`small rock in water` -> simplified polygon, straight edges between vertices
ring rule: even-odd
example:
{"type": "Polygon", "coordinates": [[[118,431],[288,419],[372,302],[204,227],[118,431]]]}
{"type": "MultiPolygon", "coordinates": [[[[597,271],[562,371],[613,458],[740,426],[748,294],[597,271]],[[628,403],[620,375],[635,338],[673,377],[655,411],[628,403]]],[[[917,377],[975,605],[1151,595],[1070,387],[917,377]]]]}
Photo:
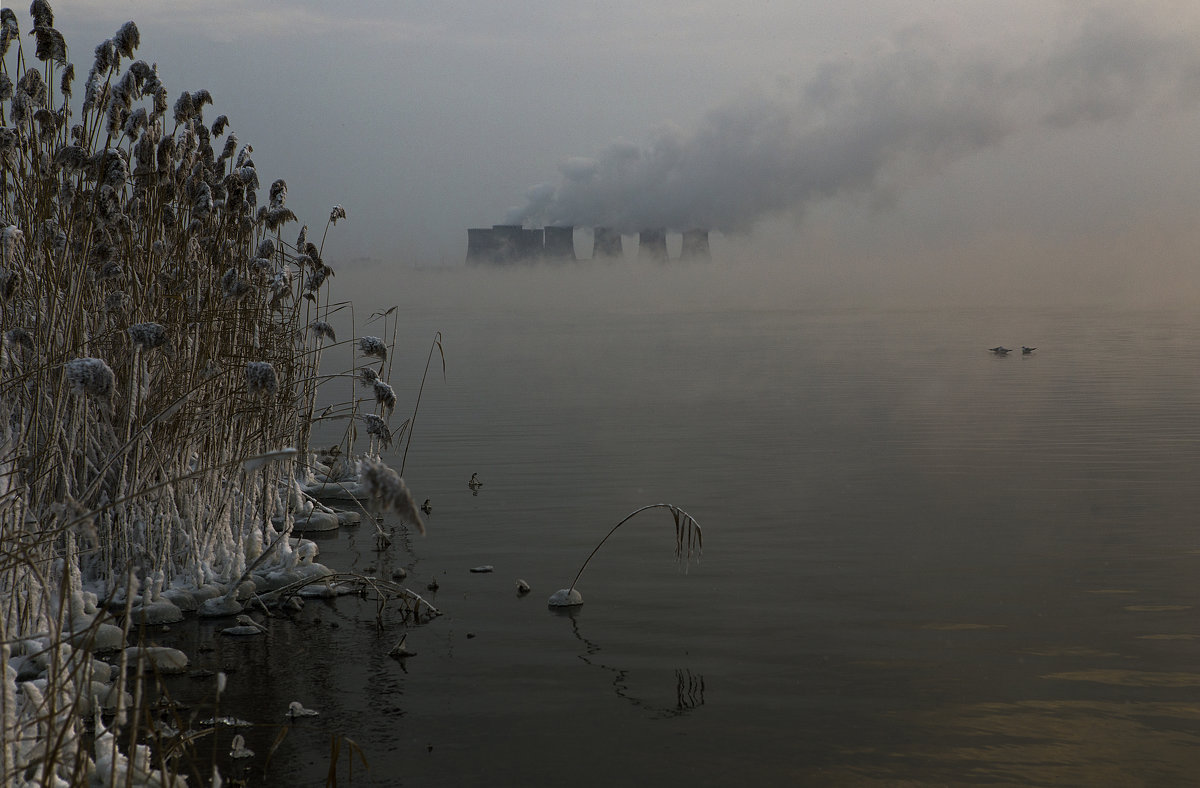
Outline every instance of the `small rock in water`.
{"type": "Polygon", "coordinates": [[[406,646],[406,641],[407,635],[405,634],[400,640],[389,652],[389,656],[400,659],[415,656],[416,652],[410,651],[406,646]]]}
{"type": "Polygon", "coordinates": [[[553,607],[569,607],[583,605],[581,593],[574,589],[560,589],[550,596],[548,604],[553,607]]]}
{"type": "Polygon", "coordinates": [[[519,595],[523,595],[528,593],[531,591],[531,587],[529,585],[526,581],[522,579],[518,579],[516,582],[516,590],[519,595]]]}
{"type": "Polygon", "coordinates": [[[474,567],[469,570],[472,573],[490,573],[494,571],[494,566],[490,565],[482,565],[474,567]]]}
{"type": "Polygon", "coordinates": [[[182,651],[168,647],[148,646],[141,647],[133,646],[125,649],[127,663],[131,668],[136,666],[138,659],[145,660],[146,665],[161,673],[183,673],[188,666],[188,658],[182,651]]]}
{"type": "Polygon", "coordinates": [[[240,734],[236,734],[233,738],[231,745],[230,757],[236,759],[254,757],[254,752],[245,747],[244,737],[240,734]]]}
{"type": "Polygon", "coordinates": [[[223,629],[221,632],[223,635],[238,636],[247,636],[260,635],[266,633],[266,628],[256,622],[249,615],[239,615],[236,619],[236,626],[223,629]]]}
{"type": "Polygon", "coordinates": [[[245,607],[232,595],[224,595],[209,599],[200,604],[197,614],[201,617],[220,617],[234,615],[241,613],[245,607]]]}
{"type": "Polygon", "coordinates": [[[286,715],[293,720],[299,717],[317,716],[320,713],[314,710],[305,708],[299,701],[292,701],[289,705],[286,715]]]}
{"type": "Polygon", "coordinates": [[[392,578],[396,580],[400,580],[407,577],[407,572],[403,567],[398,567],[392,570],[392,578]]]}

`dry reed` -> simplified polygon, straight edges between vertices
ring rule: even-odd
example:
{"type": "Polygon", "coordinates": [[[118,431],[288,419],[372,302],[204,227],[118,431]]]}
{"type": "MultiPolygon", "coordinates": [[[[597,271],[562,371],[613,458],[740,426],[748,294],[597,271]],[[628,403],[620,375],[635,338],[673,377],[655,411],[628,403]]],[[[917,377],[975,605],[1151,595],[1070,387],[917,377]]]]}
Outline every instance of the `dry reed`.
{"type": "MultiPolygon", "coordinates": [[[[284,229],[295,220],[282,178],[270,183],[267,205],[258,205],[259,178],[249,145],[239,145],[224,114],[206,125],[203,109],[214,100],[206,89],[181,93],[172,105],[155,67],[136,57],[141,35],[131,21],[98,46],[81,90],[48,2],[36,0],[30,8],[36,51],[24,48],[16,14],[0,9],[0,420],[0,760],[0,784],[113,784],[174,783],[171,765],[137,744],[145,665],[127,675],[124,651],[116,683],[105,691],[118,715],[97,727],[88,748],[83,712],[104,701],[93,696],[93,653],[125,645],[139,579],[161,586],[236,586],[273,550],[285,553],[312,425],[324,342],[336,343],[326,285],[333,272],[303,228],[295,246],[283,240],[284,229]],[[19,681],[9,659],[41,672],[45,688],[19,681]],[[123,628],[114,626],[105,607],[123,608],[123,628]]],[[[402,479],[375,458],[366,467],[379,503],[422,525],[402,479]]],[[[376,371],[371,383],[381,414],[367,418],[368,434],[385,447],[394,435],[386,423],[396,395],[376,371]]],[[[360,353],[386,362],[389,348],[377,337],[361,337],[360,353]]],[[[335,205],[325,230],[347,214],[335,205]]]]}

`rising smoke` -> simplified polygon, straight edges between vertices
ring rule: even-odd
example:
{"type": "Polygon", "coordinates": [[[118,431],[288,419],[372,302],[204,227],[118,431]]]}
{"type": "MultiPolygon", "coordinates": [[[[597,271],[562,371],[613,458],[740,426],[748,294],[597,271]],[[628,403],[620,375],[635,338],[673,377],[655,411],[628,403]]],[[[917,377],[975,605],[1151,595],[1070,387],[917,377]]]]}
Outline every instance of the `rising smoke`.
{"type": "Polygon", "coordinates": [[[526,204],[510,213],[508,223],[612,227],[628,234],[650,226],[680,230],[699,227],[732,233],[748,231],[759,220],[785,211],[800,215],[810,202],[848,193],[872,193],[886,176],[889,181],[937,170],[955,160],[1001,142],[1012,134],[1034,128],[1066,128],[1123,118],[1139,110],[1170,111],[1194,107],[1200,97],[1200,49],[1183,34],[1154,31],[1127,15],[1094,12],[1045,55],[952,57],[939,42],[910,34],[865,59],[827,62],[791,96],[748,96],[711,110],[694,130],[661,129],[647,145],[616,141],[591,158],[571,158],[561,165],[561,182],[530,189],[526,204]]]}

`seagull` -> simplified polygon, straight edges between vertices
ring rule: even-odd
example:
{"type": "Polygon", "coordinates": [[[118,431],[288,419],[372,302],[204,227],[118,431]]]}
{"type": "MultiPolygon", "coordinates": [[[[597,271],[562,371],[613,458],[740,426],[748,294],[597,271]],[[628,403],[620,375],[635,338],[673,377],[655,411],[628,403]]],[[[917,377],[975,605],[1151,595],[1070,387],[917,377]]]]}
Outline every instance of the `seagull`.
{"type": "Polygon", "coordinates": [[[427,498],[421,506],[421,510],[427,515],[431,514],[432,508],[430,500],[427,498]]]}
{"type": "Polygon", "coordinates": [[[468,486],[473,490],[478,490],[483,484],[479,479],[477,473],[473,473],[470,480],[469,479],[468,486]]]}
{"type": "Polygon", "coordinates": [[[1007,355],[1012,350],[1001,345],[988,350],[999,356],[1007,355]]]}
{"type": "Polygon", "coordinates": [[[1031,353],[1038,348],[1034,347],[1022,346],[1022,354],[1027,355],[1031,354],[1031,353]]]}

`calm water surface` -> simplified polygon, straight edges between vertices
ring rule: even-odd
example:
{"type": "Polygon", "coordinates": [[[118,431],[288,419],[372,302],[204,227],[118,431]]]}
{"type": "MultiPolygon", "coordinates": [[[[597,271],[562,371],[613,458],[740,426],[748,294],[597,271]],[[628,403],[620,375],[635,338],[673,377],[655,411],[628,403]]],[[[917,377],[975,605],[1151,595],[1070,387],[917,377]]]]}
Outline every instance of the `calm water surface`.
{"type": "MultiPolygon", "coordinates": [[[[540,272],[509,288],[496,273],[482,286],[424,273],[420,293],[397,287],[389,303],[364,286],[358,312],[401,304],[393,381],[403,410],[411,408],[434,331],[442,331],[447,370],[444,383],[436,356],[404,473],[418,500],[432,499],[428,537],[404,535],[379,556],[367,526],[320,539],[323,562],[340,569],[405,567],[416,591],[436,577],[442,618],[409,631],[406,666],[385,656],[404,629],[392,617],[377,631],[374,605],[353,599],[308,604],[298,623],[272,620],[267,638],[248,642],[212,637],[222,623],[171,633],[182,642],[211,639],[217,650],[194,654],[197,667],[236,667],[220,710],[258,724],[245,735],[259,756],[247,772],[262,784],[323,785],[334,733],[354,739],[370,765],[354,764],[354,785],[891,785],[902,784],[1077,785],[1187,784],[1200,769],[1200,484],[1200,313],[1174,310],[1070,309],[854,309],[775,299],[771,306],[706,301],[685,287],[683,303],[646,297],[633,276],[599,300],[595,282],[540,272]],[[704,561],[685,572],[675,564],[673,524],[665,511],[648,512],[625,526],[591,562],[579,585],[587,604],[569,615],[546,608],[548,594],[570,582],[584,557],[611,526],[640,505],[665,501],[685,507],[704,526],[704,561]],[[260,768],[291,699],[322,712],[293,726],[262,777],[260,768]],[[994,357],[986,347],[1038,345],[1035,354],[994,357]],[[465,483],[477,471],[485,486],[474,496],[465,483]],[[514,593],[517,577],[534,587],[525,598],[514,593]]],[[[203,707],[206,683],[179,678],[174,691],[203,707]]]]}

